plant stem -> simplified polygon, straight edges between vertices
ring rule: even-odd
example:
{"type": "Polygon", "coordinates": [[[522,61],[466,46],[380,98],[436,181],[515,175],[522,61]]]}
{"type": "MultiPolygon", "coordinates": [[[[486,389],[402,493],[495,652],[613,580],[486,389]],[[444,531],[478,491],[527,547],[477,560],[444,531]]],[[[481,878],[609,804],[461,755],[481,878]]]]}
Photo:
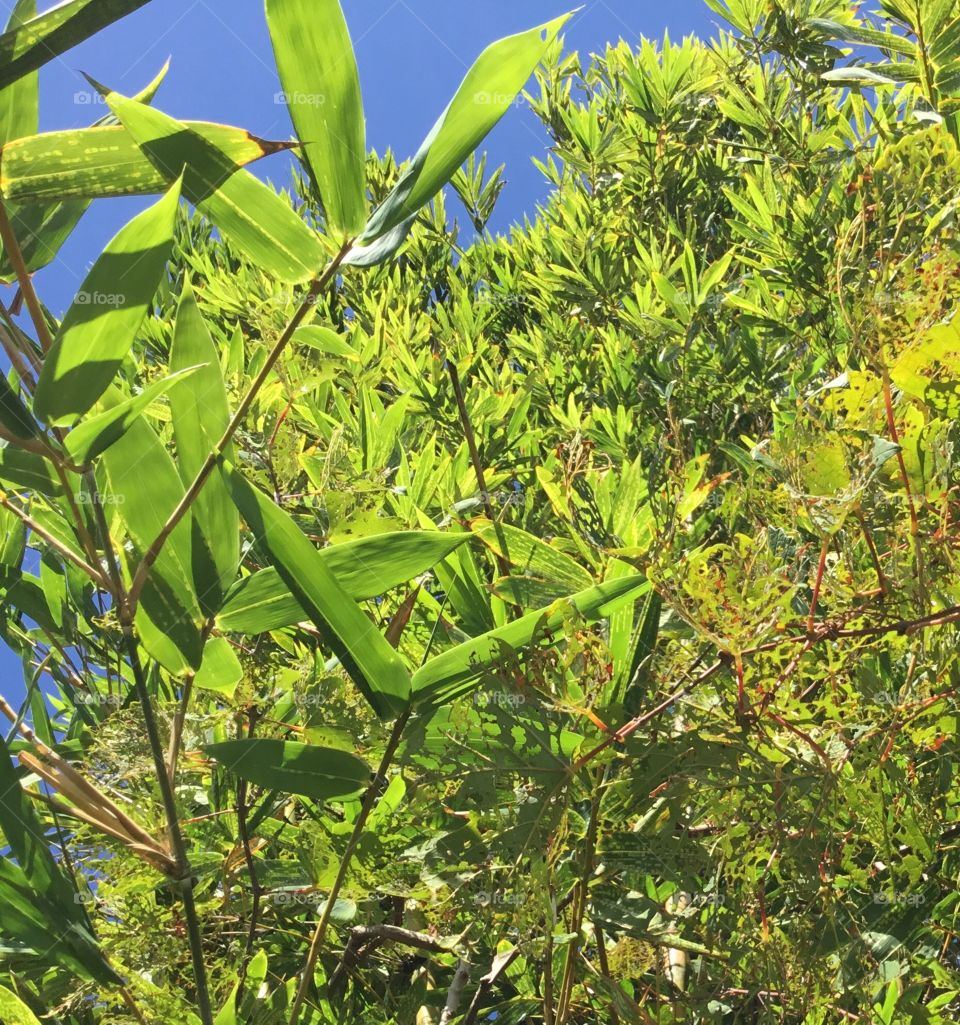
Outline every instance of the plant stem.
{"type": "Polygon", "coordinates": [[[173,786],[168,776],[164,750],[153,711],[136,638],[128,618],[130,611],[124,607],[121,621],[138,698],[141,705],[146,729],[166,815],[169,839],[177,868],[180,893],[183,903],[197,992],[197,1005],[203,1025],[213,1025],[213,1016],[207,981],[200,924],[193,896],[191,871],[184,840],[180,827],[173,786]]]}
{"type": "Polygon", "coordinates": [[[107,580],[101,571],[94,567],[53,536],[16,505],[8,499],[5,493],[0,492],[0,506],[11,512],[39,537],[56,550],[65,558],[72,562],[85,572],[99,587],[111,593],[113,589],[111,582],[107,580]]]}
{"type": "Polygon", "coordinates": [[[10,222],[4,204],[0,200],[0,240],[16,275],[19,287],[31,316],[43,351],[48,352],[54,343],[29,272],[27,268],[15,233],[10,222]]]}
{"type": "Polygon", "coordinates": [[[334,906],[345,879],[366,823],[376,803],[388,769],[401,740],[403,731],[410,717],[411,711],[408,707],[396,720],[374,779],[368,788],[359,814],[341,860],[337,875],[331,888],[313,935],[291,1012],[290,1025],[296,1025],[314,975],[316,964],[334,906]]]}
{"type": "Polygon", "coordinates": [[[135,607],[150,570],[173,531],[197,498],[251,407],[264,383],[298,327],[315,310],[317,298],[333,278],[352,244],[349,240],[330,262],[319,277],[312,282],[305,297],[272,348],[263,366],[251,384],[217,443],[202,465],[184,495],[146,551],[134,575],[129,595],[131,606],[135,607]]]}

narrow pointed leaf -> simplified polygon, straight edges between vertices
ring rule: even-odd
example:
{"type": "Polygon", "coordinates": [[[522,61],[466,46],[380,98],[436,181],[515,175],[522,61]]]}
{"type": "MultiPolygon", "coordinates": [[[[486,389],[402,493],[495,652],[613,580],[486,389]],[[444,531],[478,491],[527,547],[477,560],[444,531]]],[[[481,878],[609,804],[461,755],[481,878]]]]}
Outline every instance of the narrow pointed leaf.
{"type": "MultiPolygon", "coordinates": [[[[388,533],[355,540],[319,550],[318,555],[344,592],[355,601],[376,597],[421,575],[469,539],[469,534],[409,531],[388,533]]],[[[232,590],[217,620],[219,628],[227,632],[260,633],[304,621],[309,618],[276,569],[271,567],[244,578],[232,590]]]]}
{"type": "Polygon", "coordinates": [[[200,370],[200,366],[191,366],[167,376],[151,384],[140,393],[127,399],[120,400],[105,411],[82,421],[67,434],[65,447],[74,462],[81,465],[90,462],[121,438],[124,434],[150,405],[185,381],[192,374],[200,370]]]}
{"type": "MultiPolygon", "coordinates": [[[[15,235],[20,243],[21,253],[28,271],[35,272],[48,265],[56,256],[88,208],[90,199],[62,199],[63,176],[59,176],[49,184],[58,198],[40,202],[28,202],[21,206],[8,201],[7,211],[15,235]]],[[[151,102],[164,79],[170,65],[168,60],[155,77],[135,97],[142,102],[151,102]]],[[[17,276],[4,252],[0,257],[0,282],[7,283],[14,281],[17,276]]],[[[94,128],[115,124],[116,120],[111,112],[94,122],[94,128]]],[[[144,165],[148,163],[137,148],[134,157],[144,165]]],[[[38,128],[32,121],[32,128],[26,135],[36,136],[38,128]]],[[[163,191],[166,183],[162,183],[156,191],[163,191]]],[[[0,174],[0,190],[2,190],[2,174],[0,174]]],[[[113,184],[114,178],[109,175],[109,181],[113,184]]],[[[131,138],[130,147],[136,148],[131,138]]],[[[0,157],[0,170],[4,164],[0,157]]]]}
{"type": "MultiPolygon", "coordinates": [[[[187,281],[178,308],[170,357],[170,370],[181,371],[200,364],[201,369],[170,395],[170,406],[177,451],[177,465],[185,486],[190,484],[228,426],[230,415],[227,396],[217,351],[206,328],[191,287],[187,281]]],[[[194,504],[193,568],[195,585],[202,609],[209,615],[219,610],[228,589],[235,579],[240,559],[238,512],[219,473],[215,473],[207,482],[194,504]]],[[[232,445],[224,454],[231,459],[232,445]]]]}
{"type": "Polygon", "coordinates": [[[400,657],[339,584],[319,553],[287,513],[242,478],[235,470],[225,465],[224,470],[234,500],[260,546],[300,605],[340,659],[346,670],[379,716],[385,719],[395,716],[406,707],[410,694],[410,677],[400,657]]]}
{"type": "MultiPolygon", "coordinates": [[[[125,552],[131,570],[157,535],[185,492],[173,461],[162,442],[144,418],[140,417],[102,456],[109,483],[109,500],[115,504],[117,514],[132,544],[133,552],[125,552]]],[[[173,674],[180,675],[200,665],[202,653],[199,628],[201,614],[194,590],[191,557],[191,521],[187,516],[176,527],[153,566],[138,607],[137,626],[147,651],[173,674]]]]}
{"type": "Polygon", "coordinates": [[[5,32],[0,38],[0,89],[44,65],[112,23],[143,6],[148,0],[68,0],[42,14],[5,32]]]}
{"type": "Polygon", "coordinates": [[[439,119],[388,197],[372,216],[360,240],[363,244],[372,242],[398,226],[432,199],[508,110],[570,15],[566,15],[534,29],[499,40],[484,51],[469,71],[450,104],[439,119]]]}
{"type": "Polygon", "coordinates": [[[470,640],[431,659],[413,675],[413,701],[417,706],[438,706],[447,703],[476,689],[491,670],[523,655],[523,649],[536,639],[548,645],[554,642],[546,633],[560,629],[565,617],[567,604],[572,605],[587,619],[603,618],[615,602],[638,597],[650,587],[645,576],[637,574],[600,584],[470,640]]]}
{"type": "Polygon", "coordinates": [[[322,800],[353,797],[362,792],[372,779],[372,770],[362,759],[346,751],[314,745],[270,739],[247,739],[210,745],[204,750],[234,775],[265,788],[322,800]]]}
{"type": "MultiPolygon", "coordinates": [[[[151,195],[165,191],[178,176],[159,168],[145,156],[132,134],[121,124],[109,124],[104,126],[49,132],[18,139],[4,147],[0,159],[0,186],[4,199],[22,204],[39,203],[62,199],[91,199],[133,195],[151,195]]],[[[184,128],[220,152],[231,167],[239,168],[274,153],[290,148],[291,144],[262,140],[239,128],[207,122],[184,122],[184,128]]]]}
{"type": "Polygon", "coordinates": [[[284,281],[295,283],[315,277],[324,262],[325,252],[318,238],[289,204],[266,185],[237,165],[231,154],[187,126],[159,111],[113,92],[105,92],[107,102],[154,167],[170,181],[183,174],[183,195],[217,226],[232,243],[265,271],[284,281]]]}
{"type": "MultiPolygon", "coordinates": [[[[38,131],[39,109],[39,76],[35,71],[0,89],[0,146],[13,139],[34,134],[38,131]]],[[[6,33],[15,32],[28,22],[36,17],[36,0],[17,0],[6,27],[6,33]]]]}
{"type": "Polygon", "coordinates": [[[0,374],[0,424],[17,437],[27,439],[37,437],[40,432],[40,428],[8,381],[6,377],[0,374]]]}
{"type": "Polygon", "coordinates": [[[330,234],[343,239],[357,235],[364,226],[366,215],[365,170],[366,153],[364,114],[356,59],[339,0],[266,0],[266,14],[284,98],[321,198],[330,234]]]}
{"type": "Polygon", "coordinates": [[[86,920],[81,907],[74,900],[74,889],[57,867],[49,848],[48,837],[20,783],[6,744],[0,736],[0,829],[18,865],[37,889],[44,893],[49,901],[61,908],[66,920],[84,924],[86,920]]]}
{"type": "Polygon", "coordinates": [[[172,250],[175,215],[179,201],[179,187],[176,183],[161,200],[132,220],[114,238],[92,268],[60,326],[53,346],[46,357],[34,397],[34,413],[49,423],[71,422],[91,408],[107,389],[132,345],[137,331],[153,299],[172,250]]]}

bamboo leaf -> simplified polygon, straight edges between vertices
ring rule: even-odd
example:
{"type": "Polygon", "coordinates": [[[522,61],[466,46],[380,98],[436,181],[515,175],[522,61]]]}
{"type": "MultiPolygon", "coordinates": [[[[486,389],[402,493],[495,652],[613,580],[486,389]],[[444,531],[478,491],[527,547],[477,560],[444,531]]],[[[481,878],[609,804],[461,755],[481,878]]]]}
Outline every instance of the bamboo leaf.
{"type": "Polygon", "coordinates": [[[40,428],[22,401],[5,376],[0,373],[0,424],[17,437],[27,439],[37,437],[40,433],[40,428]]]}
{"type": "MultiPolygon", "coordinates": [[[[319,557],[345,593],[354,601],[376,597],[424,573],[470,538],[469,534],[409,531],[388,533],[350,541],[318,550],[319,557]]],[[[308,616],[276,569],[270,567],[242,579],[233,588],[217,620],[218,626],[226,632],[259,633],[281,628],[306,620],[308,616]]]]}
{"type": "Polygon", "coordinates": [[[0,986],[0,1020],[7,1025],[41,1025],[39,1020],[26,1004],[22,1002],[18,996],[7,988],[0,986]]]}
{"type": "MultiPolygon", "coordinates": [[[[0,147],[10,140],[38,132],[39,108],[39,75],[35,70],[0,90],[0,147]]],[[[14,32],[36,17],[36,0],[17,0],[4,31],[8,34],[14,32]]]]}
{"type": "Polygon", "coordinates": [[[22,787],[11,759],[9,749],[5,741],[0,736],[0,828],[19,867],[34,886],[62,911],[66,920],[85,924],[86,918],[81,907],[74,900],[74,889],[57,867],[49,848],[49,843],[42,826],[22,787]]]}
{"type": "Polygon", "coordinates": [[[364,114],[356,59],[339,0],[266,0],[266,14],[284,98],[322,201],[329,233],[342,240],[357,235],[364,226],[366,215],[365,167],[366,157],[364,114]]]}
{"type": "MultiPolygon", "coordinates": [[[[87,200],[132,195],[152,195],[165,191],[178,176],[158,167],[142,151],[131,132],[122,125],[111,125],[43,133],[19,139],[5,146],[0,157],[0,186],[4,199],[24,205],[71,199],[87,200]]],[[[231,167],[240,168],[271,154],[290,148],[290,144],[262,140],[241,129],[215,123],[185,122],[183,128],[221,153],[231,167]]]]}
{"type": "Polygon", "coordinates": [[[60,326],[52,348],[46,356],[34,397],[34,412],[50,424],[71,422],[91,408],[107,389],[128,353],[160,282],[172,250],[174,223],[180,195],[179,183],[174,185],[161,200],[133,219],[111,241],[90,271],[60,326]]]}
{"type": "Polygon", "coordinates": [[[523,649],[537,638],[549,646],[555,641],[550,635],[563,624],[567,606],[571,605],[586,619],[603,618],[615,602],[640,597],[650,586],[645,576],[637,574],[602,583],[470,640],[433,658],[413,675],[413,701],[416,706],[426,707],[443,705],[476,689],[490,670],[515,658],[523,658],[523,649]]]}
{"type": "Polygon", "coordinates": [[[204,648],[203,659],[194,681],[195,687],[220,693],[228,697],[232,697],[238,684],[243,679],[243,669],[231,644],[223,637],[209,638],[204,648]]]}
{"type": "Polygon", "coordinates": [[[534,29],[502,39],[488,47],[472,66],[448,107],[440,117],[390,194],[372,216],[359,241],[363,244],[370,243],[396,228],[413,215],[437,193],[507,111],[570,15],[570,13],[534,29]]]}
{"type": "MultiPolygon", "coordinates": [[[[134,566],[158,533],[185,492],[173,461],[162,442],[144,418],[140,416],[102,456],[110,487],[108,499],[115,505],[118,518],[132,542],[132,550],[121,547],[130,566],[134,566]]],[[[161,551],[143,590],[137,612],[137,627],[147,651],[171,673],[181,675],[200,666],[202,654],[199,627],[201,615],[194,589],[191,556],[191,522],[188,516],[179,523],[161,551]]]]}
{"type": "Polygon", "coordinates": [[[224,464],[224,471],[234,500],[252,532],[256,543],[262,548],[297,601],[340,659],[349,674],[379,716],[386,719],[397,715],[409,702],[411,679],[400,657],[339,584],[318,552],[287,513],[242,478],[235,470],[224,464]]]}
{"type": "Polygon", "coordinates": [[[91,462],[119,439],[150,405],[172,390],[201,368],[196,365],[171,374],[155,382],[136,395],[120,401],[105,411],[80,422],[67,435],[65,448],[75,463],[84,464],[91,462]]]}
{"type": "MultiPolygon", "coordinates": [[[[8,201],[7,211],[27,269],[31,272],[41,269],[53,260],[88,208],[90,199],[62,200],[58,199],[18,205],[8,201]]],[[[137,94],[136,98],[144,102],[150,102],[164,79],[169,66],[169,60],[146,87],[137,94]]],[[[16,275],[5,253],[0,258],[0,282],[15,281],[16,275]]],[[[116,123],[115,117],[110,112],[96,122],[94,128],[116,123]]],[[[50,187],[60,198],[63,179],[61,175],[50,181],[50,187]]],[[[36,136],[38,129],[36,122],[32,120],[30,129],[24,136],[36,136]]],[[[148,164],[137,149],[134,155],[144,166],[148,164]]],[[[166,183],[161,183],[155,191],[162,191],[166,183]]],[[[0,173],[0,195],[3,187],[2,173],[0,173]]],[[[0,172],[4,165],[0,155],[0,172]]],[[[131,138],[130,146],[136,148],[131,138]]]]}
{"type": "Polygon", "coordinates": [[[210,745],[204,751],[236,776],[263,787],[321,800],[353,797],[362,792],[372,779],[372,771],[364,761],[352,753],[336,749],[271,739],[246,739],[210,745]]]}
{"type": "Polygon", "coordinates": [[[148,0],[66,0],[43,14],[6,31],[0,38],[0,88],[4,87],[46,64],[110,24],[143,6],[148,0]]]}
{"type": "MultiPolygon", "coordinates": [[[[190,284],[186,281],[178,308],[170,357],[170,370],[183,372],[194,366],[202,367],[185,385],[171,394],[170,406],[177,449],[177,466],[185,486],[190,484],[228,425],[230,416],[227,396],[217,352],[205,325],[190,284]]],[[[203,611],[210,616],[218,611],[229,588],[236,578],[240,557],[238,512],[220,475],[216,472],[207,482],[193,506],[194,525],[193,552],[194,583],[203,611]]],[[[229,460],[233,449],[231,445],[225,453],[229,460]]]]}
{"type": "Polygon", "coordinates": [[[325,251],[317,236],[285,200],[237,164],[230,153],[189,127],[161,112],[98,86],[102,90],[111,109],[130,133],[153,166],[170,181],[183,174],[183,195],[217,226],[234,244],[265,271],[284,281],[294,283],[314,278],[324,261],[325,251]]]}

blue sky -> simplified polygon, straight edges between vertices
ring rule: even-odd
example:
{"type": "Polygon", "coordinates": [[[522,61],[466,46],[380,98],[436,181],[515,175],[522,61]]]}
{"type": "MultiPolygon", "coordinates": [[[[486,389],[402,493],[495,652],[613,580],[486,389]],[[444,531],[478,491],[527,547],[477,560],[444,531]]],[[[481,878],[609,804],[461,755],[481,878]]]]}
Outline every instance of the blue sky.
{"type": "MultiPolygon", "coordinates": [[[[80,71],[128,95],[142,88],[170,56],[173,64],[155,104],[175,117],[224,122],[241,126],[264,138],[287,139],[292,131],[285,107],[274,98],[279,90],[261,0],[155,0],[47,66],[41,71],[41,131],[84,126],[103,114],[80,71]]],[[[494,39],[545,22],[569,9],[563,0],[342,0],[359,62],[367,121],[368,145],[380,152],[390,146],[402,158],[413,154],[479,52],[494,39]]],[[[635,45],[642,35],[659,39],[667,29],[674,39],[692,32],[706,37],[716,33],[714,16],[701,0],[672,0],[668,4],[637,0],[588,0],[565,30],[566,47],[587,56],[622,38],[635,45]]],[[[531,158],[546,153],[548,138],[530,111],[520,106],[511,109],[486,143],[491,168],[504,162],[507,184],[491,227],[501,231],[535,209],[547,189],[531,158]]],[[[115,232],[149,201],[125,199],[96,202],[53,265],[37,275],[41,298],[57,315],[65,312],[88,267],[115,232]]],[[[282,186],[289,182],[289,157],[281,155],[260,162],[252,169],[282,186]]],[[[0,652],[5,694],[12,699],[22,692],[19,661],[0,652]]],[[[0,0],[4,23],[14,0],[0,0]]]]}

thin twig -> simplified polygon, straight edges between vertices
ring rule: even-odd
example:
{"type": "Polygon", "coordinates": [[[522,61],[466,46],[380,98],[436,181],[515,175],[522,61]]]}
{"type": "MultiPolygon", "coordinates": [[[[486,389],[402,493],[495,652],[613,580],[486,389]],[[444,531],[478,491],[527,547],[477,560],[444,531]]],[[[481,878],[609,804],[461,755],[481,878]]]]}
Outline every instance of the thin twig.
{"type": "Polygon", "coordinates": [[[386,782],[386,774],[402,738],[403,731],[412,712],[408,707],[396,720],[375,777],[368,788],[351,835],[341,859],[339,868],[314,932],[291,1011],[290,1025],[296,1025],[313,979],[316,964],[335,903],[346,877],[366,823],[377,801],[381,786],[386,782]]]}
{"type": "Polygon", "coordinates": [[[42,348],[45,353],[49,351],[53,344],[53,340],[19,245],[2,200],[0,200],[0,238],[5,252],[16,275],[19,287],[31,316],[42,348]]]}

